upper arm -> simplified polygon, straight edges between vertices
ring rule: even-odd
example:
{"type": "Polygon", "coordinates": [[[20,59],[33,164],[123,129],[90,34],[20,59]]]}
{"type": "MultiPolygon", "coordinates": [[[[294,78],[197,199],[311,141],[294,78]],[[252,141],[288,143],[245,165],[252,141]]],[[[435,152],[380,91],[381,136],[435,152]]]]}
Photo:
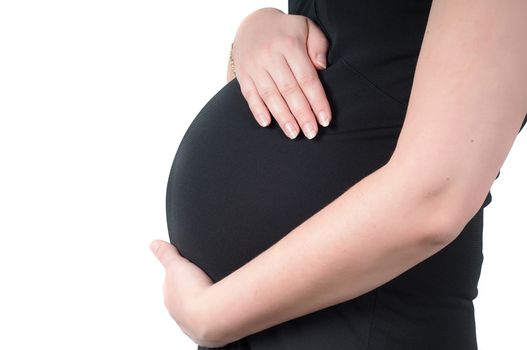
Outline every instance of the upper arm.
{"type": "Polygon", "coordinates": [[[412,181],[409,186],[422,186],[428,190],[430,196],[444,194],[451,209],[443,214],[455,216],[455,227],[462,227],[480,208],[495,178],[512,146],[527,112],[527,20],[527,0],[434,0],[431,9],[418,60],[406,116],[396,147],[390,162],[401,168],[412,181]]]}

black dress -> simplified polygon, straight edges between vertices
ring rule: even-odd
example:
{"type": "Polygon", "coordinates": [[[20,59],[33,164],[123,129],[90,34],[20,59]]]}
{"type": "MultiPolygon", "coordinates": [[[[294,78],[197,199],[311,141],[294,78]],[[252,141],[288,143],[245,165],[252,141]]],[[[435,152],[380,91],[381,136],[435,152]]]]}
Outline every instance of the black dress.
{"type": "MultiPolygon", "coordinates": [[[[286,137],[274,120],[266,129],[256,123],[235,79],[229,82],[207,102],[188,128],[177,150],[168,180],[166,204],[170,240],[184,256],[202,268],[214,281],[218,281],[255,257],[360,180],[386,163],[394,150],[404,119],[418,56],[431,4],[428,0],[406,0],[339,1],[320,0],[316,1],[289,1],[289,13],[307,16],[320,25],[330,42],[327,69],[318,72],[331,105],[333,118],[328,128],[319,126],[319,133],[312,141],[300,134],[294,141],[286,137]]],[[[478,294],[477,286],[483,259],[482,248],[483,208],[491,202],[490,191],[481,208],[455,240],[439,252],[376,289],[346,302],[283,323],[228,344],[224,349],[279,350],[318,350],[331,349],[370,350],[477,350],[473,300],[478,294]]]]}

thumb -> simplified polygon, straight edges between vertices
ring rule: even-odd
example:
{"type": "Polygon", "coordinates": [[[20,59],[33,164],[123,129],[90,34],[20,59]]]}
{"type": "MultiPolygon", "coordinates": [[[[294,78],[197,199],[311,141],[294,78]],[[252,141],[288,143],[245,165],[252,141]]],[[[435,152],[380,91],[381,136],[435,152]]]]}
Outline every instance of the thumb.
{"type": "Polygon", "coordinates": [[[161,240],[155,240],[150,243],[150,248],[153,253],[160,262],[161,262],[165,269],[173,262],[177,260],[180,256],[175,246],[165,241],[161,240]]]}
{"type": "Polygon", "coordinates": [[[327,65],[327,61],[326,57],[329,46],[329,42],[324,33],[316,23],[311,19],[306,17],[308,25],[308,29],[307,46],[308,54],[312,61],[314,65],[320,69],[325,69],[327,65]]]}

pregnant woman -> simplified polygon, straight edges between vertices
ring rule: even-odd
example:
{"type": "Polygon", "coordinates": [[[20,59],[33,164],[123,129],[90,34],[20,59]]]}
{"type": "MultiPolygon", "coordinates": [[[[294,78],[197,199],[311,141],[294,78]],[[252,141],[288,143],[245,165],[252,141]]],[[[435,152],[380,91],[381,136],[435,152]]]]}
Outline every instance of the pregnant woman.
{"type": "MultiPolygon", "coordinates": [[[[483,210],[491,201],[490,188],[527,117],[527,21],[527,2],[520,0],[485,0],[333,1],[289,1],[289,14],[277,14],[284,22],[288,16],[303,16],[317,25],[330,43],[325,69],[316,70],[316,81],[297,77],[302,67],[291,65],[290,74],[296,78],[305,96],[269,93],[272,83],[278,93],[285,75],[272,71],[265,74],[240,70],[202,109],[185,133],[175,156],[168,181],[166,203],[170,243],[154,240],[152,249],[166,269],[165,303],[173,319],[198,345],[198,349],[305,350],[341,349],[360,350],[477,350],[473,302],[482,265],[483,210]],[[318,111],[326,109],[329,126],[325,125],[318,111]],[[299,106],[311,106],[310,113],[298,113],[299,106]],[[262,111],[265,128],[255,122],[262,111]],[[312,132],[305,125],[311,120],[312,132]]],[[[293,58],[302,50],[308,56],[309,39],[302,45],[292,45],[285,58],[293,58]]],[[[234,49],[243,47],[235,40],[234,49]]]]}

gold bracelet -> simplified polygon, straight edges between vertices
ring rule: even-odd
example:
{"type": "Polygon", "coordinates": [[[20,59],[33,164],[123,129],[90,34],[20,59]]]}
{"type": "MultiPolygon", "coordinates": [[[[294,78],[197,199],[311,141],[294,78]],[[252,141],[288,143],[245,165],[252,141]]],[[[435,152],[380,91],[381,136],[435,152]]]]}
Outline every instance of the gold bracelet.
{"type": "Polygon", "coordinates": [[[236,74],[234,62],[232,55],[233,46],[234,42],[233,43],[232,41],[231,46],[229,57],[230,66],[231,66],[234,77],[236,77],[236,74]]]}

